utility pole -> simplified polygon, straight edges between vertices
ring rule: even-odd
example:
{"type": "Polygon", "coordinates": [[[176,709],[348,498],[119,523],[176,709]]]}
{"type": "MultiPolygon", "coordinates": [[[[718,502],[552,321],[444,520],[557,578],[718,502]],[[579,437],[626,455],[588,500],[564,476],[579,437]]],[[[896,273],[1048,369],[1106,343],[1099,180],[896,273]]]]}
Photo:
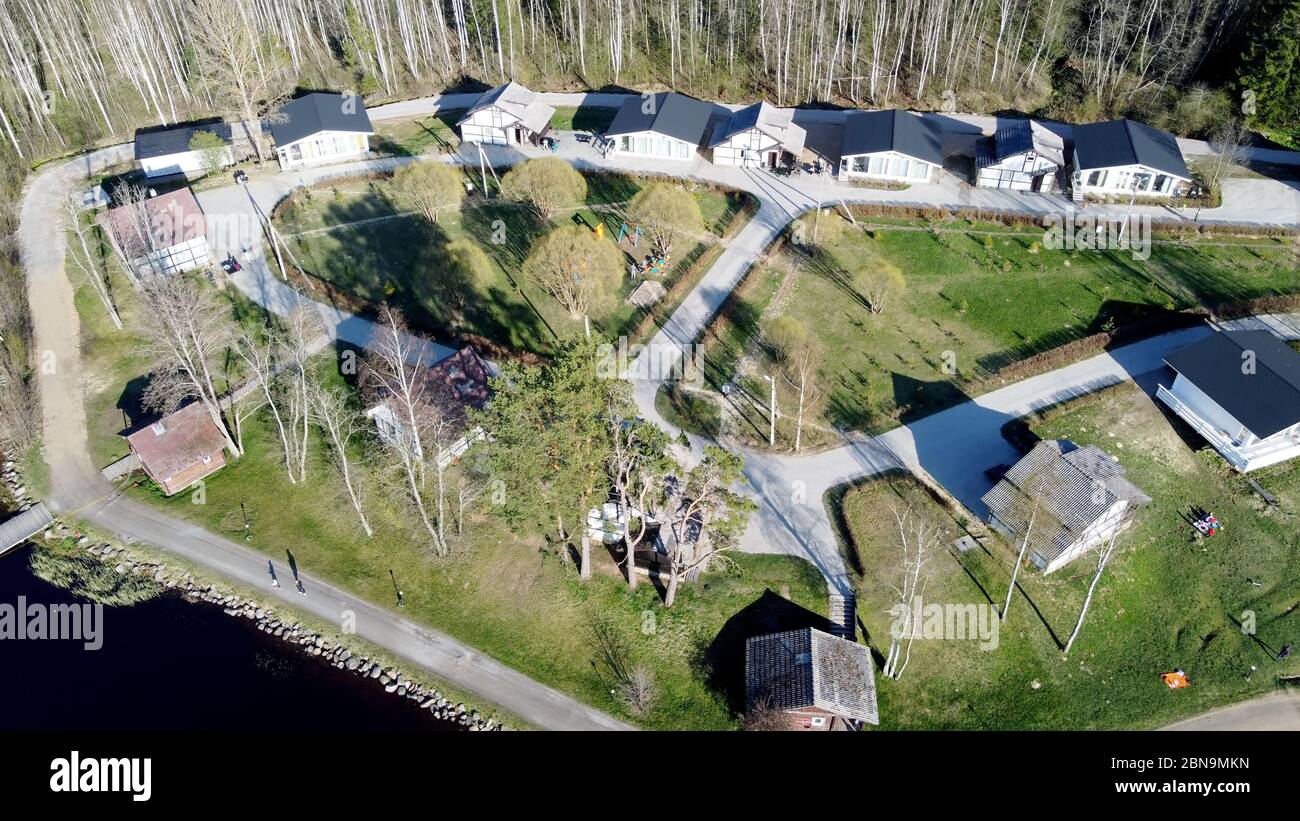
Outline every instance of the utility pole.
{"type": "Polygon", "coordinates": [[[769,446],[775,448],[775,422],[777,410],[776,405],[776,381],[769,375],[764,375],[764,378],[770,385],[769,420],[769,446]]]}

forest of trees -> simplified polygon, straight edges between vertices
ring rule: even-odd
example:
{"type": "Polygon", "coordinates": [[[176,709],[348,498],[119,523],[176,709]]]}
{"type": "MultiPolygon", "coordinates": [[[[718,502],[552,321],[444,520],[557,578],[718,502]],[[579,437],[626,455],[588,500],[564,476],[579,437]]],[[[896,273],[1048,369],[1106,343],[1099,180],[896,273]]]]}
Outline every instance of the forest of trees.
{"type": "Polygon", "coordinates": [[[1264,86],[1257,104],[1270,115],[1296,101],[1295,28],[1278,24],[1300,17],[1300,0],[802,0],[304,0],[3,0],[0,4],[0,132],[24,158],[71,149],[143,124],[173,122],[210,114],[242,115],[299,87],[351,88],[373,101],[435,92],[470,81],[495,84],[507,78],[550,89],[669,86],[710,99],[749,99],[763,95],[781,104],[827,101],[876,106],[898,102],[975,111],[1042,108],[1083,118],[1130,112],[1175,127],[1182,91],[1204,80],[1230,94],[1214,100],[1198,87],[1196,105],[1223,105],[1241,92],[1240,77],[1264,86]]]}

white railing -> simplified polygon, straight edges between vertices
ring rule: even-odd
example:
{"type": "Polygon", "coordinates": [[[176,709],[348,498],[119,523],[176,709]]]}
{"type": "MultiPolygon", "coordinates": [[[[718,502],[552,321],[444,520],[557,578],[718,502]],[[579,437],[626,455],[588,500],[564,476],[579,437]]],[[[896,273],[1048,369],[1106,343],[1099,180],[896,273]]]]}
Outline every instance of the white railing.
{"type": "Polygon", "coordinates": [[[1167,405],[1199,433],[1238,470],[1244,471],[1248,462],[1241,449],[1220,431],[1207,422],[1163,385],[1158,385],[1157,397],[1167,405]]]}

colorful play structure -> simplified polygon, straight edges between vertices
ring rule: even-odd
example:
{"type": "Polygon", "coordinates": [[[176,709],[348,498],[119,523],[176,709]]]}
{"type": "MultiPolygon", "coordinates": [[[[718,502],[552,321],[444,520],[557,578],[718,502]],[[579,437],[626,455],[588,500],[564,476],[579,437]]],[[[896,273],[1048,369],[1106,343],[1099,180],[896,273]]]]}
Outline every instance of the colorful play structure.
{"type": "Polygon", "coordinates": [[[621,222],[616,242],[628,255],[633,261],[629,266],[629,272],[634,278],[641,277],[658,277],[664,275],[670,266],[671,256],[667,255],[657,256],[652,254],[643,256],[638,263],[637,251],[643,232],[639,225],[630,226],[625,222],[621,222]]]}

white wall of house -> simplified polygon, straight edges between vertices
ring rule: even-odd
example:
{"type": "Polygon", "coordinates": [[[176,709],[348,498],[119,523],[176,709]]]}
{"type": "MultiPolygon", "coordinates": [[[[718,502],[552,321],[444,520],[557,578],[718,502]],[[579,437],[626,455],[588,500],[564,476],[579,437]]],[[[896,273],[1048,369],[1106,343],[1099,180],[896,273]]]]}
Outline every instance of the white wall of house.
{"type": "Polygon", "coordinates": [[[513,116],[495,107],[490,107],[476,112],[461,125],[461,135],[463,140],[488,145],[506,145],[526,143],[530,138],[530,132],[513,116]]]}
{"type": "Polygon", "coordinates": [[[1057,164],[1032,151],[1018,154],[1007,157],[997,164],[978,169],[977,182],[978,187],[999,188],[1014,190],[1049,192],[1053,191],[1057,164]],[[1042,180],[1036,189],[1034,183],[1036,178],[1042,180]]]}
{"type": "Polygon", "coordinates": [[[712,161],[714,165],[739,166],[761,168],[774,168],[780,163],[783,149],[779,142],[756,128],[751,128],[733,135],[725,141],[712,148],[712,161]]]}
{"type": "MultiPolygon", "coordinates": [[[[157,177],[178,174],[193,174],[202,173],[204,169],[202,153],[197,151],[188,151],[174,154],[140,159],[141,168],[146,177],[157,177]]],[[[221,166],[234,165],[233,151],[228,145],[222,152],[221,166]]]]}
{"type": "Polygon", "coordinates": [[[1157,395],[1190,424],[1235,467],[1243,472],[1249,472],[1300,456],[1300,422],[1263,439],[1259,438],[1188,379],[1178,374],[1169,390],[1161,387],[1157,395]],[[1171,393],[1176,404],[1170,404],[1163,393],[1171,393]]]}
{"type": "MultiPolygon", "coordinates": [[[[387,403],[381,403],[365,411],[365,415],[375,423],[377,433],[381,440],[390,445],[397,445],[408,435],[409,427],[405,421],[399,419],[387,403]]],[[[485,434],[482,428],[476,426],[441,452],[439,459],[439,466],[444,468],[460,457],[476,442],[484,438],[485,434]]]]}
{"type": "Polygon", "coordinates": [[[1075,542],[1049,562],[1032,549],[1029,559],[1045,573],[1049,574],[1072,562],[1090,549],[1099,545],[1107,540],[1125,523],[1125,519],[1130,503],[1126,500],[1116,500],[1075,542]]]}
{"type": "Polygon", "coordinates": [[[289,169],[313,165],[319,165],[362,156],[369,151],[369,135],[365,133],[324,131],[284,146],[276,146],[276,153],[281,169],[289,169]]]}
{"type": "Polygon", "coordinates": [[[178,244],[159,250],[148,256],[132,259],[132,267],[140,274],[146,274],[155,271],[166,274],[178,273],[202,267],[210,263],[209,248],[206,237],[200,236],[190,241],[178,244]]]}
{"type": "Polygon", "coordinates": [[[1135,193],[1143,197],[1172,197],[1187,181],[1175,176],[1141,165],[1128,165],[1102,169],[1076,170],[1073,176],[1073,182],[1076,193],[1089,194],[1099,196],[1127,196],[1135,193]]]}
{"type": "Polygon", "coordinates": [[[853,179],[857,178],[918,184],[932,182],[937,177],[935,164],[909,157],[897,152],[890,151],[845,156],[841,157],[840,172],[841,178],[853,179]]]}
{"type": "Polygon", "coordinates": [[[687,161],[694,159],[698,146],[655,132],[647,131],[637,133],[617,135],[611,138],[614,152],[627,156],[687,161]]]}

